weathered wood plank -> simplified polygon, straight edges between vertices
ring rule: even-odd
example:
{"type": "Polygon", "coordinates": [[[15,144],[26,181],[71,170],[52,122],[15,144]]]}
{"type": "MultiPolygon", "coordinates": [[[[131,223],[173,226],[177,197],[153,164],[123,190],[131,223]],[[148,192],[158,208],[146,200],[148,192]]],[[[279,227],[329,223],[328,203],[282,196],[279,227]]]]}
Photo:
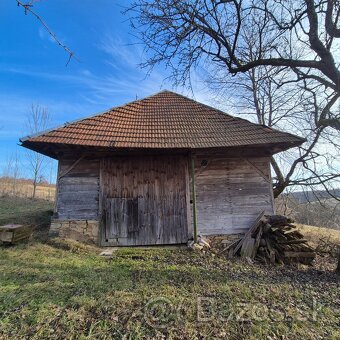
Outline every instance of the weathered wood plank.
{"type": "Polygon", "coordinates": [[[285,251],[284,253],[284,257],[291,258],[301,257],[302,258],[315,258],[315,252],[301,252],[289,251],[285,251]]]}
{"type": "Polygon", "coordinates": [[[79,177],[73,176],[75,177],[64,177],[59,180],[59,184],[62,185],[80,185],[78,186],[85,185],[98,185],[99,181],[99,178],[97,177],[79,177]]]}
{"type": "Polygon", "coordinates": [[[58,194],[58,199],[56,205],[56,212],[59,219],[98,219],[99,209],[98,210],[99,192],[99,161],[97,160],[82,159],[77,163],[75,163],[75,159],[63,159],[59,161],[59,168],[58,173],[64,173],[68,168],[70,171],[58,180],[57,186],[58,194]],[[73,163],[75,166],[70,169],[73,163]]]}
{"type": "Polygon", "coordinates": [[[116,222],[110,216],[106,216],[106,230],[105,243],[115,243],[121,245],[140,245],[186,243],[188,238],[187,213],[187,184],[185,172],[188,163],[184,156],[158,156],[145,156],[104,158],[101,163],[100,188],[101,205],[105,206],[105,202],[111,199],[124,199],[131,203],[121,208],[127,216],[133,216],[133,223],[124,220],[122,224],[126,230],[127,234],[110,234],[116,222]]]}
{"type": "Polygon", "coordinates": [[[217,230],[222,234],[234,233],[237,230],[245,230],[249,228],[256,218],[260,211],[264,210],[268,214],[274,214],[274,209],[272,195],[272,188],[270,183],[269,164],[269,157],[253,157],[248,160],[243,158],[231,158],[220,155],[201,154],[196,156],[196,179],[198,222],[199,232],[206,235],[215,234],[217,230]],[[202,160],[205,160],[206,165],[202,167],[202,160]]]}

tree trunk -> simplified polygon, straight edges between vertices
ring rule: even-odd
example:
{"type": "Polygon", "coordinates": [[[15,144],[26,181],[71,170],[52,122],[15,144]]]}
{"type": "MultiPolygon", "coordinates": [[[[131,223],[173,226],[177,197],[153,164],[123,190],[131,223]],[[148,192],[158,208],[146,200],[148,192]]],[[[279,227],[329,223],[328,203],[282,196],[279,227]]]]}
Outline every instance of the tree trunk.
{"type": "Polygon", "coordinates": [[[33,183],[33,188],[32,199],[34,199],[36,195],[36,190],[37,182],[36,178],[34,178],[33,183]]]}

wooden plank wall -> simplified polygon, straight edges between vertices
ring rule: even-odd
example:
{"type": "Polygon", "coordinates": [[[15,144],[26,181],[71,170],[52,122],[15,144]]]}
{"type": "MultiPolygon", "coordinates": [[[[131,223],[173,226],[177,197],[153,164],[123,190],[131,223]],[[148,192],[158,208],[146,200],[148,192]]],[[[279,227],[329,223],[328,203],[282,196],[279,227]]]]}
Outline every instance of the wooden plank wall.
{"type": "Polygon", "coordinates": [[[274,213],[274,207],[270,174],[269,157],[265,157],[229,158],[225,156],[213,155],[206,155],[202,154],[195,157],[197,204],[198,232],[204,235],[225,234],[230,234],[242,232],[249,228],[260,212],[264,210],[269,214],[274,213]]]}
{"type": "MultiPolygon", "coordinates": [[[[99,160],[93,159],[82,159],[66,174],[59,179],[57,184],[58,198],[57,196],[56,209],[57,215],[59,220],[97,220],[99,215],[98,203],[99,199],[99,160]]],[[[64,159],[59,161],[58,178],[74,165],[77,159],[64,159]]]]}
{"type": "Polygon", "coordinates": [[[186,243],[188,238],[187,187],[186,175],[187,167],[187,159],[183,156],[158,156],[141,156],[104,158],[101,164],[101,195],[101,204],[105,210],[106,228],[104,239],[107,245],[139,245],[186,243]],[[124,216],[117,210],[118,206],[127,211],[124,216]],[[133,221],[130,219],[135,216],[133,221]]]}
{"type": "MultiPolygon", "coordinates": [[[[114,198],[137,199],[138,211],[138,218],[143,226],[157,226],[155,230],[150,229],[149,233],[144,234],[140,231],[139,237],[146,240],[144,244],[150,244],[149,236],[158,240],[155,244],[186,242],[188,230],[190,238],[193,230],[190,215],[192,205],[188,206],[191,197],[191,187],[189,187],[188,160],[185,156],[159,156],[142,156],[105,158],[101,161],[107,175],[100,174],[100,159],[83,159],[68,173],[59,179],[57,187],[58,197],[56,204],[56,210],[59,220],[98,220],[100,215],[99,183],[100,179],[102,188],[101,197],[114,198]]],[[[197,154],[195,158],[198,220],[198,231],[202,234],[228,234],[241,232],[248,228],[261,210],[265,210],[269,215],[274,212],[269,163],[269,157],[249,157],[239,158],[208,154],[197,154]],[[204,160],[208,161],[207,165],[201,164],[204,160]]],[[[76,159],[66,159],[59,161],[58,175],[62,174],[73,165],[76,159]]],[[[134,226],[129,225],[131,235],[135,232],[134,237],[127,237],[121,241],[127,245],[142,244],[143,242],[136,241],[137,234],[134,226]]],[[[143,227],[138,230],[148,230],[143,227]]]]}

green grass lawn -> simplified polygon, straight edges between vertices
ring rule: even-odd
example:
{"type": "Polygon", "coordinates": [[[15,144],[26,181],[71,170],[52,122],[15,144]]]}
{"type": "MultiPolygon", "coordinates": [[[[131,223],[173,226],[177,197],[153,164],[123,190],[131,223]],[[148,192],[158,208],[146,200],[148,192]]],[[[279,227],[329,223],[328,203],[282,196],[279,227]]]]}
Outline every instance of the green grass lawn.
{"type": "Polygon", "coordinates": [[[227,260],[209,253],[195,253],[185,249],[143,248],[120,249],[114,253],[112,258],[98,257],[99,249],[74,242],[57,239],[47,241],[37,240],[11,247],[0,247],[0,339],[8,339],[140,339],[145,338],[170,339],[240,339],[245,338],[262,339],[331,338],[336,339],[340,337],[339,326],[340,321],[339,278],[329,267],[321,265],[314,267],[266,267],[227,260]]]}
{"type": "Polygon", "coordinates": [[[0,225],[11,223],[18,224],[23,224],[35,226],[45,226],[49,223],[51,214],[53,209],[54,203],[46,200],[34,199],[34,200],[26,198],[14,197],[0,197],[0,225]]]}

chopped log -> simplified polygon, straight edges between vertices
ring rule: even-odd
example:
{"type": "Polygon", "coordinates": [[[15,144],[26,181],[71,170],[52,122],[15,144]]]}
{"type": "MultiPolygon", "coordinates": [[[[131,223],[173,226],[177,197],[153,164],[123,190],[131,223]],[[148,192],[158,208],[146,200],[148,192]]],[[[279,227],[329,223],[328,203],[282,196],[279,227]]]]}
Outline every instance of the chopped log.
{"type": "Polygon", "coordinates": [[[280,240],[282,241],[278,240],[277,243],[280,244],[299,244],[309,242],[305,239],[293,239],[291,240],[280,240]]]}
{"type": "Polygon", "coordinates": [[[264,231],[263,229],[263,233],[267,233],[271,228],[271,225],[269,223],[265,223],[263,227],[264,231]]]}
{"type": "Polygon", "coordinates": [[[260,224],[264,215],[265,211],[262,211],[258,216],[253,224],[249,230],[248,230],[243,238],[236,246],[234,250],[233,255],[236,255],[237,253],[241,248],[243,244],[244,240],[248,239],[252,234],[256,231],[260,224]]]}
{"type": "Polygon", "coordinates": [[[313,252],[299,252],[289,251],[285,251],[284,254],[285,257],[290,258],[315,258],[315,253],[313,252]]]}
{"type": "Polygon", "coordinates": [[[266,243],[265,239],[261,238],[260,241],[260,246],[265,246],[266,244],[266,243]]]}
{"type": "Polygon", "coordinates": [[[270,263],[274,264],[275,262],[275,252],[274,247],[273,247],[270,239],[268,238],[266,238],[266,241],[267,247],[269,251],[269,253],[270,263]]]}
{"type": "Polygon", "coordinates": [[[261,239],[263,232],[263,228],[264,227],[260,226],[258,232],[256,236],[255,242],[253,250],[251,257],[253,260],[255,257],[257,252],[260,245],[261,239]]]}
{"type": "Polygon", "coordinates": [[[234,256],[233,252],[233,248],[230,248],[228,252],[228,258],[230,259],[234,256]]]}
{"type": "Polygon", "coordinates": [[[228,252],[231,248],[233,251],[233,249],[241,240],[242,239],[239,239],[235,240],[223,249],[220,253],[220,254],[226,252],[228,252]]]}
{"type": "Polygon", "coordinates": [[[314,251],[314,249],[310,246],[307,244],[300,244],[299,249],[301,249],[301,251],[305,251],[308,252],[314,251]]]}
{"type": "Polygon", "coordinates": [[[285,226],[290,223],[295,222],[291,219],[286,217],[287,216],[277,215],[269,215],[271,216],[266,216],[267,222],[268,223],[272,226],[285,226]]]}
{"type": "Polygon", "coordinates": [[[303,238],[303,236],[299,231],[295,230],[289,230],[291,231],[286,231],[285,230],[284,235],[288,237],[293,237],[293,238],[297,237],[299,238],[303,238]]]}
{"type": "Polygon", "coordinates": [[[243,258],[247,258],[247,257],[251,258],[254,250],[255,244],[255,239],[251,237],[250,237],[246,239],[245,240],[242,245],[241,250],[241,257],[243,258]]]}

